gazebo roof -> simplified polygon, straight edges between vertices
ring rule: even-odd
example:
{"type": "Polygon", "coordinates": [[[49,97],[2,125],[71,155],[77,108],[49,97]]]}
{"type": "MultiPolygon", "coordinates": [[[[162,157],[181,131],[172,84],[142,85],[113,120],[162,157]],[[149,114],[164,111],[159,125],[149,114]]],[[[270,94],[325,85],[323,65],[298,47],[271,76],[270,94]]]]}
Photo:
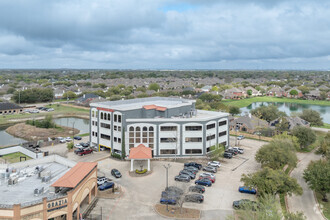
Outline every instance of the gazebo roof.
{"type": "Polygon", "coordinates": [[[145,146],[142,144],[141,144],[134,148],[131,148],[130,150],[129,159],[152,159],[152,152],[151,148],[149,148],[145,146]]]}

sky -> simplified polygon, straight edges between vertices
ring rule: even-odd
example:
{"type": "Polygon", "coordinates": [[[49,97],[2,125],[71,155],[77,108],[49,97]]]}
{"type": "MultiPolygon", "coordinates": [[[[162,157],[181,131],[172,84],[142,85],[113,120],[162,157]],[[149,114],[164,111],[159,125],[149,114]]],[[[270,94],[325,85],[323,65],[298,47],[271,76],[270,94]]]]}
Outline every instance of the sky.
{"type": "Polygon", "coordinates": [[[93,69],[307,69],[330,70],[330,0],[308,0],[92,0],[0,0],[0,68],[5,69],[43,68],[47,69],[60,68],[93,69]]]}

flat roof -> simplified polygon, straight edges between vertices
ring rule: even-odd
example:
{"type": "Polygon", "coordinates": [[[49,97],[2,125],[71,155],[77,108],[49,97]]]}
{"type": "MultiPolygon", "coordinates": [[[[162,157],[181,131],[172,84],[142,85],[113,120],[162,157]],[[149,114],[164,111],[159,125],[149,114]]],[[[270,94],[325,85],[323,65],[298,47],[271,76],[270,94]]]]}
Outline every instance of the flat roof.
{"type": "Polygon", "coordinates": [[[51,178],[49,182],[42,182],[42,179],[38,177],[36,170],[37,165],[33,166],[26,166],[16,170],[20,171],[18,175],[18,183],[14,185],[8,185],[8,178],[9,177],[5,178],[5,174],[6,170],[0,170],[1,177],[0,178],[0,194],[1,196],[0,205],[10,205],[26,203],[31,203],[31,205],[38,203],[42,200],[43,197],[52,198],[56,195],[49,191],[50,186],[56,181],[70,169],[70,167],[56,162],[50,162],[48,163],[41,163],[37,166],[44,168],[43,172],[47,173],[48,171],[51,175],[51,178]],[[44,193],[38,196],[34,196],[34,189],[44,187],[44,193]]]}
{"type": "Polygon", "coordinates": [[[75,188],[97,165],[97,163],[95,162],[79,162],[61,177],[54,183],[50,186],[55,187],[75,188]]]}
{"type": "Polygon", "coordinates": [[[91,107],[95,107],[108,108],[121,111],[137,109],[141,109],[145,106],[156,106],[162,108],[171,108],[183,106],[190,105],[196,101],[194,100],[190,100],[178,98],[160,97],[150,97],[146,98],[142,98],[125,100],[114,101],[110,101],[94,103],[90,104],[91,107]]]}

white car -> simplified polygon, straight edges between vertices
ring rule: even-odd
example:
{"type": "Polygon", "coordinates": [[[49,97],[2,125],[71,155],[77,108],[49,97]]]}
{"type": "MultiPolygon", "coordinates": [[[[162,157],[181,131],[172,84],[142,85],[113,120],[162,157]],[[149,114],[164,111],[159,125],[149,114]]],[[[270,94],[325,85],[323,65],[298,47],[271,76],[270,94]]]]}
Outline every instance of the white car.
{"type": "Polygon", "coordinates": [[[48,108],[47,110],[48,112],[53,111],[55,110],[52,108],[48,108]]]}
{"type": "Polygon", "coordinates": [[[243,154],[244,153],[244,149],[237,147],[233,147],[233,149],[238,151],[239,154],[243,154]]]}
{"type": "Polygon", "coordinates": [[[39,113],[39,110],[35,109],[33,109],[29,111],[31,112],[29,113],[39,113]]]}
{"type": "Polygon", "coordinates": [[[208,162],[208,166],[216,167],[220,168],[221,167],[221,163],[218,161],[210,161],[212,162],[208,162]]]}
{"type": "Polygon", "coordinates": [[[214,174],[210,173],[209,173],[203,172],[205,173],[201,173],[200,176],[201,177],[206,177],[210,176],[212,178],[216,178],[216,176],[214,174]]]}
{"type": "Polygon", "coordinates": [[[57,139],[58,139],[60,143],[65,143],[66,141],[66,139],[62,137],[58,137],[57,139]]]}
{"type": "Polygon", "coordinates": [[[241,140],[245,138],[243,135],[239,135],[237,138],[237,140],[241,140]]]}
{"type": "Polygon", "coordinates": [[[83,148],[81,144],[80,146],[79,142],[78,144],[75,144],[74,147],[77,148],[82,149],[83,148]]]}
{"type": "Polygon", "coordinates": [[[98,186],[103,184],[109,180],[105,177],[98,177],[97,180],[97,184],[98,186]]]}
{"type": "Polygon", "coordinates": [[[72,140],[72,138],[68,137],[64,140],[66,140],[66,142],[71,142],[72,140]]]}

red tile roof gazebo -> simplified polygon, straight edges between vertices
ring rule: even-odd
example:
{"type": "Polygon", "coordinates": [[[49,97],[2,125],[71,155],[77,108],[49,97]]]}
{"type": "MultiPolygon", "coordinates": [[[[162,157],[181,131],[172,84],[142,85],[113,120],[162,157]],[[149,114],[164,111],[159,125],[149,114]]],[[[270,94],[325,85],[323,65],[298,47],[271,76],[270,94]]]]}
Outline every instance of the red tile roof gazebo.
{"type": "Polygon", "coordinates": [[[150,171],[150,159],[152,159],[152,150],[148,147],[142,144],[141,144],[136,147],[130,149],[129,158],[131,161],[131,171],[135,170],[133,168],[134,160],[148,160],[148,171],[150,171]]]}

